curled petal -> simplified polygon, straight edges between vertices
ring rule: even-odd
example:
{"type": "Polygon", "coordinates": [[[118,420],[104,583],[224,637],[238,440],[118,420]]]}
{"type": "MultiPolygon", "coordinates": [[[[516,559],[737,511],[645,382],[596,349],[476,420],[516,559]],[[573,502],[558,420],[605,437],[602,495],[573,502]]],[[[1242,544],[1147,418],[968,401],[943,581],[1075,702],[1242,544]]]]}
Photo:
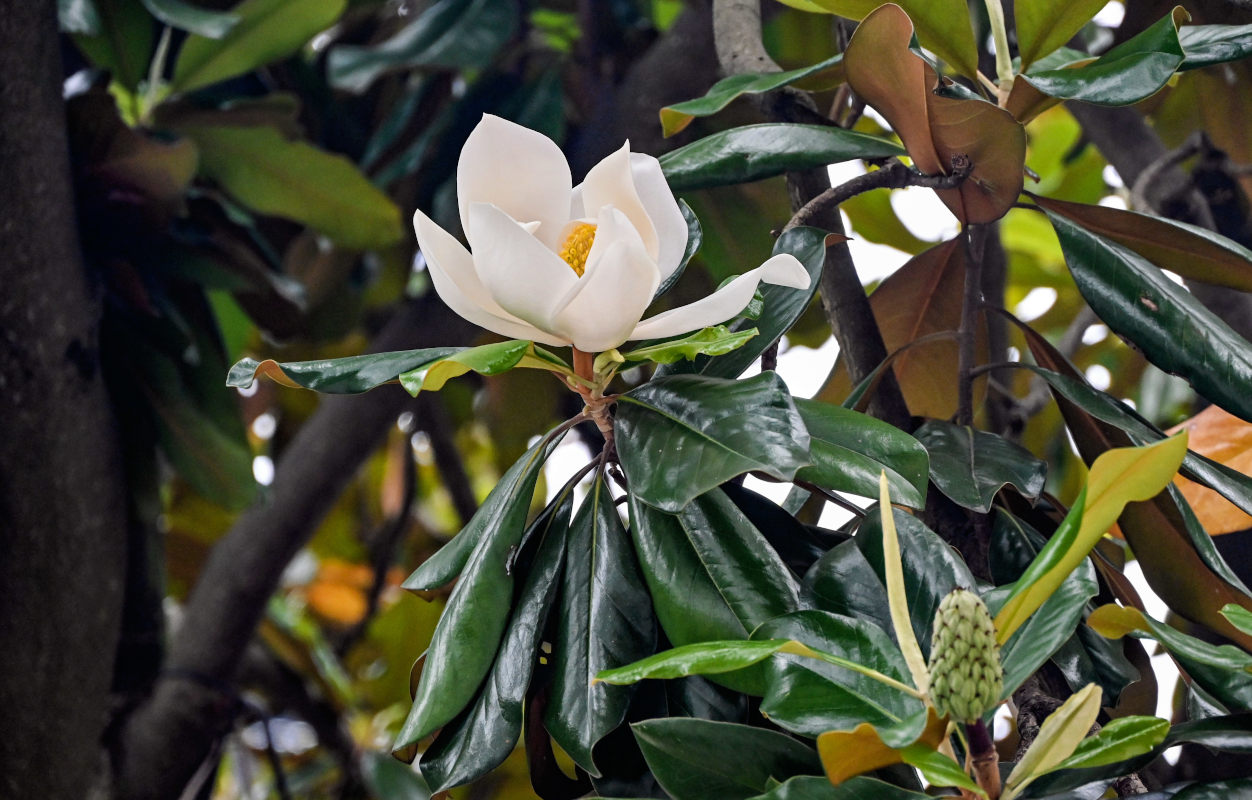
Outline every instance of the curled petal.
{"type": "Polygon", "coordinates": [[[569,265],[528,232],[526,228],[497,207],[488,203],[473,203],[469,209],[469,237],[473,263],[479,279],[491,296],[505,311],[543,330],[552,331],[552,318],[563,296],[578,283],[578,276],[569,265]]]}
{"type": "Polygon", "coordinates": [[[564,305],[555,313],[553,330],[572,341],[574,346],[587,352],[598,352],[614,348],[625,342],[652,298],[659,283],[656,267],[633,228],[623,219],[619,221],[624,229],[617,237],[606,237],[604,245],[600,245],[601,232],[597,230],[597,241],[588,259],[586,271],[576,290],[563,299],[564,305]]]}
{"type": "Polygon", "coordinates": [[[677,267],[686,248],[688,233],[686,222],[656,158],[645,154],[631,153],[631,166],[634,184],[643,207],[655,227],[658,241],[658,253],[656,258],[661,281],[669,277],[677,267]]]}
{"type": "Polygon", "coordinates": [[[485,115],[467,139],[458,161],[457,174],[457,191],[462,224],[468,236],[472,234],[469,210],[474,203],[484,202],[493,204],[514,219],[522,222],[537,221],[541,223],[534,236],[555,251],[560,230],[568,218],[572,180],[566,159],[557,145],[544,135],[493,115],[485,115]]]}
{"type": "Polygon", "coordinates": [[[454,238],[419,210],[414,214],[414,229],[436,292],[449,308],[464,319],[493,332],[510,338],[535,341],[546,345],[559,346],[569,343],[554,335],[540,330],[514,317],[499,306],[490,296],[477,277],[470,253],[454,238]]]}
{"type": "Polygon", "coordinates": [[[669,337],[721,323],[740,313],[750,302],[758,284],[764,282],[799,289],[807,289],[810,282],[808,273],[796,258],[788,254],[780,254],[772,257],[759,267],[741,275],[714,293],[693,303],[661,313],[637,324],[627,339],[634,340],[669,337]]]}
{"type": "Polygon", "coordinates": [[[625,214],[633,227],[637,230],[650,257],[655,262],[659,255],[659,241],[656,228],[635,186],[629,143],[625,143],[623,147],[606,157],[590,170],[580,187],[584,212],[590,216],[598,216],[603,208],[610,207],[615,208],[625,214]]]}

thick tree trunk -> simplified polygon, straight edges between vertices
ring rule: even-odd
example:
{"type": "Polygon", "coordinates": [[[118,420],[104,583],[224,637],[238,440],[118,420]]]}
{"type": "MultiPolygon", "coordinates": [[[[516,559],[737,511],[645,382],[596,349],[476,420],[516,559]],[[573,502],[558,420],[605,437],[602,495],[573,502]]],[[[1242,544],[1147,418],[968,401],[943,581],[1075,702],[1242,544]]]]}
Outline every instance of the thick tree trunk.
{"type": "Polygon", "coordinates": [[[0,739],[0,797],[78,800],[86,795],[98,763],[121,610],[125,563],[125,510],[117,435],[99,368],[97,340],[100,301],[85,272],[77,240],[62,98],[55,3],[0,0],[0,215],[0,525],[0,708],[7,729],[0,739]]]}

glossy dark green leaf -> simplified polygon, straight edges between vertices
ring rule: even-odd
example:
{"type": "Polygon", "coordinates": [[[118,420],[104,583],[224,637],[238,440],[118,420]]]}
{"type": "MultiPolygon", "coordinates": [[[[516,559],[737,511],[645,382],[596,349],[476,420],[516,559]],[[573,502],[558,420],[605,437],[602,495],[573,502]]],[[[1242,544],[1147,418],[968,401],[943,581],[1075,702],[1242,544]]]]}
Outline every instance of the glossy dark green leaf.
{"type": "Polygon", "coordinates": [[[762,495],[731,482],[723,485],[721,489],[766,539],[770,545],[797,577],[804,575],[820,557],[836,545],[848,539],[848,535],[806,525],[799,520],[788,510],[762,495]]]}
{"type": "Polygon", "coordinates": [[[616,417],[617,448],[633,497],[664,510],[679,511],[695,497],[742,473],[758,470],[786,482],[793,478],[797,469],[808,464],[809,437],[782,379],[771,371],[740,382],[694,375],[674,375],[649,382],[618,397],[616,417]]]}
{"type": "Polygon", "coordinates": [[[1205,783],[1197,783],[1190,785],[1173,795],[1173,800],[1229,800],[1252,793],[1252,778],[1237,778],[1228,780],[1205,783]]]}
{"type": "Polygon", "coordinates": [[[569,486],[563,495],[535,524],[536,532],[543,537],[526,576],[492,669],[472,706],[454,721],[443,728],[436,739],[421,755],[420,769],[434,792],[475,781],[503,762],[513,750],[522,729],[524,699],[537,659],[546,621],[555,596],[565,556],[566,534],[572,511],[573,487],[569,486]]]}
{"type": "Polygon", "coordinates": [[[72,20],[79,28],[86,28],[74,36],[75,44],[83,51],[92,65],[110,72],[115,81],[133,91],[145,77],[155,41],[155,21],[138,0],[96,0],[89,6],[82,2],[73,3],[67,10],[63,4],[58,7],[64,24],[66,10],[76,15],[72,20]]]}
{"type": "Polygon", "coordinates": [[[403,583],[403,588],[421,591],[434,589],[444,585],[460,574],[471,554],[485,536],[489,536],[501,526],[511,527],[524,524],[540,471],[547,458],[560,442],[562,436],[551,436],[537,442],[516,462],[501,477],[469,522],[453,539],[420,565],[403,583]]]}
{"type": "Polygon", "coordinates": [[[779,175],[790,170],[803,170],[849,160],[904,155],[904,150],[891,141],[835,127],[778,123],[746,126],[716,133],[666,154],[659,159],[671,189],[681,191],[748,182],[779,175]]]}
{"type": "Polygon", "coordinates": [[[1188,70],[1242,59],[1252,55],[1252,25],[1189,25],[1179,29],[1179,38],[1186,56],[1180,70],[1188,70]]]}
{"type": "Polygon", "coordinates": [[[416,571],[404,584],[405,588],[420,589],[434,588],[460,574],[438,623],[428,648],[413,705],[395,741],[395,749],[410,745],[452,721],[469,704],[492,665],[512,609],[515,577],[510,564],[525,531],[527,510],[540,467],[560,437],[539,441],[507,472],[462,532],[416,571]]]}
{"type": "MultiPolygon", "coordinates": [[[[889,746],[902,747],[915,741],[926,723],[926,709],[921,701],[865,675],[820,660],[783,653],[766,663],[767,689],[760,710],[776,724],[793,733],[813,737],[829,730],[851,730],[864,721],[871,723],[889,746]]],[[[819,611],[803,610],[769,620],[752,633],[754,639],[790,639],[867,667],[910,686],[909,670],[897,646],[886,632],[869,622],[819,611]]]]}
{"type": "Polygon", "coordinates": [[[239,20],[220,38],[191,35],[183,44],[175,61],[170,90],[176,93],[186,92],[246,73],[271,62],[291,55],[318,33],[331,26],[339,17],[346,6],[346,0],[245,0],[231,11],[239,20]]]}
{"type": "MultiPolygon", "coordinates": [[[[767,619],[795,610],[799,604],[798,589],[792,575],[761,534],[720,490],[715,490],[694,500],[680,514],[666,514],[630,495],[631,532],[658,620],[669,641],[676,646],[715,640],[746,639],[751,631],[767,619]]],[[[720,676],[717,682],[761,694],[760,676],[720,676]]]]}
{"type": "Polygon", "coordinates": [[[1071,756],[1054,768],[1061,769],[1096,767],[1124,761],[1150,751],[1163,741],[1171,726],[1167,720],[1148,716],[1130,716],[1112,720],[1094,735],[1083,740],[1071,756]]]}
{"type": "MultiPolygon", "coordinates": [[[[893,509],[912,627],[920,645],[928,656],[935,614],[943,598],[955,588],[975,589],[977,581],[959,554],[917,518],[901,510],[893,509]]],[[[885,587],[882,520],[877,507],[867,514],[854,540],[881,582],[885,587]]]]}
{"type": "Polygon", "coordinates": [[[650,768],[660,784],[673,800],[733,800],[750,798],[767,790],[772,780],[783,780],[797,774],[819,775],[821,771],[816,752],[811,748],[781,733],[758,727],[686,718],[661,718],[633,724],[632,729],[650,768]]]}
{"type": "MultiPolygon", "coordinates": [[[[819,609],[842,615],[871,621],[884,631],[892,630],[885,587],[874,568],[865,557],[855,539],[840,544],[821,557],[805,575],[802,585],[802,599],[819,609]]],[[[929,635],[922,641],[929,641],[929,635]]]]}
{"type": "Polygon", "coordinates": [[[1238,629],[1252,636],[1252,612],[1241,606],[1234,604],[1227,604],[1220,609],[1221,613],[1238,629]]]}
{"type": "Polygon", "coordinates": [[[200,151],[199,174],[217,183],[241,204],[257,212],[281,217],[309,226],[345,248],[360,249],[380,248],[397,242],[403,234],[400,211],[393,201],[380,191],[346,158],[285,137],[279,130],[266,126],[221,126],[200,125],[180,127],[177,131],[193,140],[200,151]]]}
{"type": "Polygon", "coordinates": [[[892,501],[920,509],[924,504],[928,479],[929,459],[926,449],[915,439],[897,428],[865,414],[818,401],[797,398],[794,402],[810,435],[810,454],[815,466],[803,468],[796,473],[796,478],[827,489],[848,492],[865,497],[876,497],[880,472],[886,471],[892,501]]]}
{"type": "Polygon", "coordinates": [[[752,328],[734,333],[724,325],[709,327],[680,338],[638,348],[622,355],[627,362],[640,361],[650,361],[661,364],[671,364],[681,359],[694,360],[700,355],[718,356],[723,355],[741,347],[758,334],[757,330],[752,328]]]}
{"type": "Polygon", "coordinates": [[[605,670],[596,676],[595,680],[616,685],[627,685],[648,679],[672,679],[698,675],[711,675],[738,670],[757,664],[780,652],[790,644],[787,640],[768,639],[759,641],[726,640],[689,644],[663,651],[622,667],[605,670]]]}
{"type": "Polygon", "coordinates": [[[659,111],[664,136],[669,137],[685,129],[694,118],[713,115],[744,94],[756,94],[769,92],[819,72],[836,70],[842,60],[842,53],[811,66],[789,71],[762,74],[748,73],[729,76],[718,81],[702,97],[665,107],[659,111]]]}
{"type": "Polygon", "coordinates": [[[1104,105],[1127,105],[1141,101],[1163,88],[1184,60],[1183,47],[1179,40],[1178,23],[1187,16],[1179,8],[1142,32],[1108,51],[1091,63],[1075,68],[1038,71],[1026,74],[1022,77],[1040,91],[1053,97],[1104,105]]]}
{"type": "Polygon", "coordinates": [[[408,25],[386,41],[370,46],[343,45],[333,49],[328,60],[328,73],[332,84],[338,88],[356,92],[365,91],[380,75],[396,70],[417,67],[453,69],[481,69],[489,65],[497,52],[516,32],[519,22],[517,6],[506,0],[441,0],[428,7],[408,25]]]}
{"type": "Polygon", "coordinates": [[[1192,294],[1169,279],[1162,271],[1132,251],[1093,234],[1060,217],[1048,215],[1059,237],[1069,267],[1083,296],[1099,316],[1112,330],[1135,345],[1148,359],[1162,369],[1186,378],[1198,392],[1228,411],[1246,420],[1252,420],[1252,397],[1246,389],[1252,382],[1252,345],[1199,302],[1192,294]]]}
{"type": "Polygon", "coordinates": [[[422,391],[439,391],[449,380],[472,371],[488,376],[504,373],[516,367],[544,369],[561,369],[568,370],[568,366],[558,357],[531,342],[512,340],[468,348],[400,374],[398,378],[400,383],[411,395],[416,396],[422,391]]]}
{"type": "Polygon", "coordinates": [[[808,307],[818,288],[825,257],[826,232],[813,228],[803,227],[784,232],[775,242],[772,254],[789,253],[797,258],[809,274],[810,284],[808,290],[799,290],[777,285],[762,285],[759,290],[765,310],[757,320],[740,319],[729,324],[732,330],[758,329],[758,336],[736,351],[717,358],[699,357],[694,364],[675,365],[684,368],[674,371],[690,371],[714,377],[735,378],[750,366],[765,350],[788,330],[808,307]]]}
{"type": "Polygon", "coordinates": [[[594,777],[600,774],[591,755],[596,743],[624,721],[633,689],[594,682],[599,672],[632,663],[655,651],[656,632],[651,600],[639,573],[629,539],[602,474],[571,523],[553,651],[554,671],[552,694],[545,716],[545,726],[553,738],[576,763],[594,777]]]}
{"type": "Polygon", "coordinates": [[[930,796],[902,788],[873,778],[858,776],[834,785],[825,777],[798,776],[787,780],[764,794],[758,795],[750,800],[929,800],[930,796]]]}
{"type": "Polygon", "coordinates": [[[948,756],[923,743],[902,748],[903,761],[918,770],[926,781],[933,786],[946,786],[961,787],[981,796],[983,791],[962,768],[948,756]]]}
{"type": "Polygon", "coordinates": [[[398,380],[401,374],[462,351],[467,348],[445,347],[376,353],[333,359],[296,362],[257,361],[251,358],[244,358],[231,367],[227,377],[227,386],[247,389],[259,377],[268,377],[281,384],[295,388],[305,388],[329,394],[352,394],[364,392],[386,383],[398,380]]]}
{"type": "Polygon", "coordinates": [[[1006,485],[1011,484],[1025,497],[1034,498],[1043,490],[1048,465],[1023,448],[999,436],[969,427],[931,419],[913,434],[929,453],[930,476],[937,488],[959,505],[981,513],[988,513],[996,494],[1006,485]]]}
{"type": "Polygon", "coordinates": [[[667,292],[678,280],[684,273],[690,261],[701,248],[703,241],[703,234],[702,227],[697,216],[686,201],[679,197],[678,204],[688,228],[688,236],[686,245],[678,266],[659,285],[654,297],[658,297],[667,292]]]}
{"type": "Polygon", "coordinates": [[[141,0],[144,6],[156,18],[168,26],[212,39],[219,39],[229,33],[240,20],[240,17],[232,13],[214,11],[178,0],[141,0]]]}
{"type": "MultiPolygon", "coordinates": [[[[1090,560],[1085,560],[1069,575],[1041,607],[1001,646],[1001,659],[1004,670],[1004,697],[1008,697],[1066,643],[1073,637],[1082,620],[1087,603],[1098,591],[1095,570],[1090,560]]],[[[1039,550],[1035,542],[1042,537],[1022,521],[1003,512],[997,512],[992,533],[1000,548],[999,539],[1015,539],[1020,550],[1031,554],[1018,571],[1024,570],[1039,550]]]]}

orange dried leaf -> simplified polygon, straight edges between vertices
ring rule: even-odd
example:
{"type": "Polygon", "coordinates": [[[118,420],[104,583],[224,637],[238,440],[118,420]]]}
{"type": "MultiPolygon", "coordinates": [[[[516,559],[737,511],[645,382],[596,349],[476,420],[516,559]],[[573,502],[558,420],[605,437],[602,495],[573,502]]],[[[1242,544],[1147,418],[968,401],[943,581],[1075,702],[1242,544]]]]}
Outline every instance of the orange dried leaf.
{"type": "MultiPolygon", "coordinates": [[[[1245,474],[1252,474],[1252,425],[1216,406],[1210,406],[1199,414],[1173,428],[1169,432],[1186,429],[1190,437],[1190,449],[1224,465],[1245,474]]],[[[1209,535],[1218,535],[1252,528],[1252,517],[1215,491],[1180,476],[1174,481],[1209,535]]]]}

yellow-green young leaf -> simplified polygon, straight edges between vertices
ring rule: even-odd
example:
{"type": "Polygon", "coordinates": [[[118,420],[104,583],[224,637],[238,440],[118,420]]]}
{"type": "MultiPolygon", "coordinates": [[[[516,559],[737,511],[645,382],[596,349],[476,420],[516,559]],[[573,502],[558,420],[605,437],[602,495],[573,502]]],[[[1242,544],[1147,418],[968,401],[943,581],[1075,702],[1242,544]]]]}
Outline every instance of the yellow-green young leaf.
{"type": "Polygon", "coordinates": [[[529,341],[513,340],[474,347],[448,356],[399,375],[400,384],[414,397],[422,391],[439,391],[450,380],[472,371],[485,375],[496,375],[518,367],[543,369],[562,372],[572,375],[572,371],[558,358],[529,341]]]}
{"type": "MultiPolygon", "coordinates": [[[[899,0],[895,5],[901,7],[913,21],[919,43],[962,74],[971,77],[977,74],[977,51],[966,0],[899,0]]],[[[804,11],[829,13],[859,21],[884,3],[877,0],[781,0],[785,4],[804,11]]]]}
{"type": "Polygon", "coordinates": [[[293,53],[318,33],[331,26],[338,18],[346,6],[346,0],[245,0],[231,11],[239,20],[224,37],[215,39],[194,35],[188,37],[178,54],[170,87],[172,92],[185,92],[243,74],[293,53]]]}
{"type": "Polygon", "coordinates": [[[1174,478],[1186,452],[1187,440],[1184,432],[1148,446],[1112,449],[1099,456],[1091,466],[1084,498],[1071,509],[1070,514],[1082,516],[1076,534],[1067,541],[1057,537],[1037,556],[1037,560],[1055,560],[1042,575],[1032,576],[1029,568],[995,618],[998,641],[1002,644],[1047,600],[1115,522],[1128,502],[1148,500],[1161,491],[1174,478]],[[1064,553],[1056,553],[1056,547],[1064,547],[1064,553]]]}
{"type": "MultiPolygon", "coordinates": [[[[818,735],[817,744],[819,756],[826,774],[830,781],[836,785],[858,775],[905,761],[905,750],[893,748],[884,743],[875,728],[869,722],[863,722],[851,731],[832,731],[818,735]]],[[[938,718],[930,708],[926,727],[921,735],[909,748],[926,747],[933,752],[943,740],[947,725],[947,718],[938,718]]]]}
{"type": "Polygon", "coordinates": [[[923,654],[912,627],[907,601],[897,530],[894,521],[894,514],[890,501],[887,476],[884,470],[880,475],[880,505],[883,530],[883,542],[884,574],[891,618],[896,638],[917,689],[924,694],[929,690],[929,674],[923,654]]]}
{"type": "Polygon", "coordinates": [[[1014,8],[1018,45],[1021,62],[1019,72],[1025,72],[1031,64],[1065,44],[1106,4],[1104,0],[1015,0],[1014,8]]]}
{"type": "Polygon", "coordinates": [[[343,247],[362,249],[387,246],[401,239],[402,229],[400,209],[361,174],[348,159],[316,148],[306,143],[287,139],[276,129],[261,126],[243,127],[188,126],[178,131],[195,141],[200,149],[200,174],[218,184],[247,207],[262,213],[287,218],[307,225],[343,247]]]}
{"type": "Polygon", "coordinates": [[[1097,683],[1088,685],[1068,699],[1046,719],[1040,729],[1038,736],[1010,774],[1006,782],[1002,800],[1013,800],[1036,778],[1050,771],[1073,754],[1096,720],[1101,706],[1102,691],[1097,683]]]}

